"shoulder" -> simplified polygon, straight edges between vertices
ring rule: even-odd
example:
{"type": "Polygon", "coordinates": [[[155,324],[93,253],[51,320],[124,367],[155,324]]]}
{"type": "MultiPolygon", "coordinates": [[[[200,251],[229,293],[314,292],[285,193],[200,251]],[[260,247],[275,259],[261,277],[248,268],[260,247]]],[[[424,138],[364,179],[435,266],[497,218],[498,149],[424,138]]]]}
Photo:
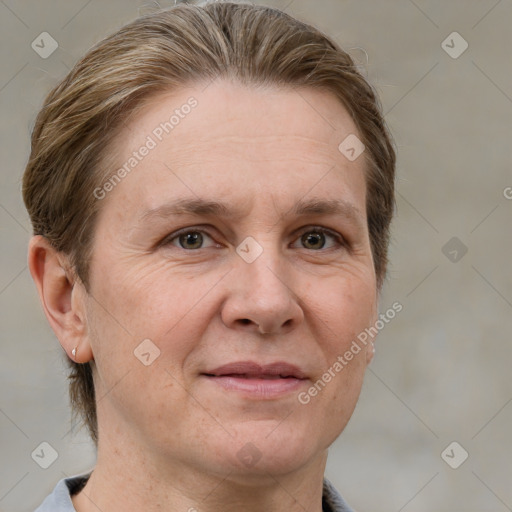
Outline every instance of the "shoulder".
{"type": "Polygon", "coordinates": [[[355,512],[345,501],[332,484],[324,477],[323,485],[322,508],[323,512],[355,512]]]}
{"type": "Polygon", "coordinates": [[[90,475],[90,471],[89,473],[74,476],[60,480],[57,484],[52,492],[34,512],[76,512],[71,499],[71,496],[81,490],[87,481],[90,475]]]}

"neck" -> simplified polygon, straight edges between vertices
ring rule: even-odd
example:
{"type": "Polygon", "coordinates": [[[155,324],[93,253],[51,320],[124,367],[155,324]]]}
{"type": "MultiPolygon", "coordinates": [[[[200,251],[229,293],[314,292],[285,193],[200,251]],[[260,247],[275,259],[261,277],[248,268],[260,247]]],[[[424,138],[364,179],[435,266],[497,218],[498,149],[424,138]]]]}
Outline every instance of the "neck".
{"type": "Polygon", "coordinates": [[[328,453],[323,452],[306,466],[285,474],[274,474],[242,475],[235,469],[215,474],[191,466],[182,460],[163,461],[148,455],[140,449],[140,445],[127,437],[102,435],[98,443],[98,454],[96,466],[83,490],[71,498],[77,512],[85,512],[101,510],[132,512],[143,510],[147,512],[166,511],[203,512],[254,512],[264,510],[268,512],[322,512],[323,477],[328,453]]]}

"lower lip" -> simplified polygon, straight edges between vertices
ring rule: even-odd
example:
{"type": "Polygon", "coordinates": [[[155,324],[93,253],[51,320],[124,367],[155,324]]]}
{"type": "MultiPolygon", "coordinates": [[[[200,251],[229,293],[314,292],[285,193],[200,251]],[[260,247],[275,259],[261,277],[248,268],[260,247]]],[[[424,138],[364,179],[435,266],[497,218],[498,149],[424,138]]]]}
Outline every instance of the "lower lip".
{"type": "Polygon", "coordinates": [[[276,398],[297,390],[303,386],[307,379],[288,378],[270,379],[245,378],[241,377],[239,378],[231,376],[221,376],[215,377],[207,376],[208,379],[216,383],[225,389],[231,391],[239,392],[246,395],[258,398],[276,398]]]}

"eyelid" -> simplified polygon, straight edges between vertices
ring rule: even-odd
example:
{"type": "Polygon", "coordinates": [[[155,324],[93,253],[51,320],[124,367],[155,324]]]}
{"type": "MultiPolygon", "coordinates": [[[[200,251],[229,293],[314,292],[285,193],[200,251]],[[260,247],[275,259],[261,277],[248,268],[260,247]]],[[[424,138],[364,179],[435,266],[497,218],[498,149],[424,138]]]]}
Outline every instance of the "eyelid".
{"type": "MultiPolygon", "coordinates": [[[[318,225],[307,225],[294,232],[295,239],[308,232],[319,232],[330,236],[335,239],[340,248],[348,248],[349,245],[346,239],[339,233],[329,228],[318,225]]],[[[213,236],[210,232],[211,227],[202,225],[193,226],[182,228],[165,237],[157,246],[158,247],[169,245],[174,240],[183,234],[191,232],[198,232],[206,235],[213,239],[213,236]]],[[[176,247],[189,252],[197,251],[201,249],[184,249],[180,247],[176,247]]],[[[324,252],[334,248],[322,249],[312,252],[324,252]]]]}

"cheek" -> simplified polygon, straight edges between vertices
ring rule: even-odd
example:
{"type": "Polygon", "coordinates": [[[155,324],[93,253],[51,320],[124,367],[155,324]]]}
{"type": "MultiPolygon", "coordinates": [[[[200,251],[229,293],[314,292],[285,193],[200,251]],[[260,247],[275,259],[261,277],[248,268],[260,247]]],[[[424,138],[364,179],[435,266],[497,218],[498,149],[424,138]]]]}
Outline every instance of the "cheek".
{"type": "MultiPolygon", "coordinates": [[[[146,280],[125,274],[123,278],[112,274],[105,274],[102,283],[96,287],[88,316],[92,329],[92,342],[98,377],[96,383],[99,396],[104,396],[101,407],[114,409],[127,421],[134,421],[147,427],[147,418],[151,418],[151,422],[160,421],[160,416],[169,413],[169,396],[173,397],[173,405],[184,402],[181,370],[186,357],[193,349],[197,337],[189,327],[199,328],[195,323],[187,324],[188,316],[196,301],[190,294],[176,292],[182,289],[182,282],[174,279],[172,288],[163,280],[146,280]]],[[[179,407],[171,407],[173,414],[178,415],[179,407]]]]}
{"type": "Polygon", "coordinates": [[[360,392],[366,367],[366,354],[370,346],[368,336],[365,340],[365,329],[371,326],[376,316],[377,306],[377,293],[372,275],[369,271],[366,279],[354,275],[336,280],[323,287],[317,289],[314,300],[316,307],[317,324],[320,335],[317,339],[322,348],[324,365],[324,373],[316,376],[317,388],[322,389],[322,400],[326,400],[323,405],[335,411],[335,415],[343,425],[348,418],[355,405],[360,392]]]}
{"type": "Polygon", "coordinates": [[[188,283],[177,275],[171,280],[163,264],[153,264],[139,265],[128,262],[125,265],[122,261],[105,267],[98,272],[101,278],[97,279],[95,293],[102,298],[105,307],[111,315],[112,320],[117,320],[126,330],[138,337],[143,336],[150,337],[150,331],[164,321],[169,328],[178,321],[185,314],[190,298],[189,290],[193,283],[188,283]]]}
{"type": "Polygon", "coordinates": [[[163,263],[136,268],[114,268],[114,271],[102,273],[102,279],[98,280],[94,292],[96,301],[93,315],[97,326],[97,345],[96,350],[105,364],[109,364],[113,356],[124,369],[138,362],[135,358],[134,353],[143,341],[148,339],[155,345],[154,352],[159,354],[156,362],[160,364],[164,361],[169,368],[177,368],[200,341],[201,335],[211,320],[211,296],[206,293],[218,280],[218,276],[198,277],[178,274],[163,263]]]}
{"type": "Polygon", "coordinates": [[[316,315],[324,321],[325,327],[330,334],[327,339],[333,340],[329,351],[338,353],[372,323],[377,313],[377,297],[375,283],[369,271],[367,275],[345,275],[341,278],[332,279],[323,286],[318,287],[313,298],[316,315]]]}

